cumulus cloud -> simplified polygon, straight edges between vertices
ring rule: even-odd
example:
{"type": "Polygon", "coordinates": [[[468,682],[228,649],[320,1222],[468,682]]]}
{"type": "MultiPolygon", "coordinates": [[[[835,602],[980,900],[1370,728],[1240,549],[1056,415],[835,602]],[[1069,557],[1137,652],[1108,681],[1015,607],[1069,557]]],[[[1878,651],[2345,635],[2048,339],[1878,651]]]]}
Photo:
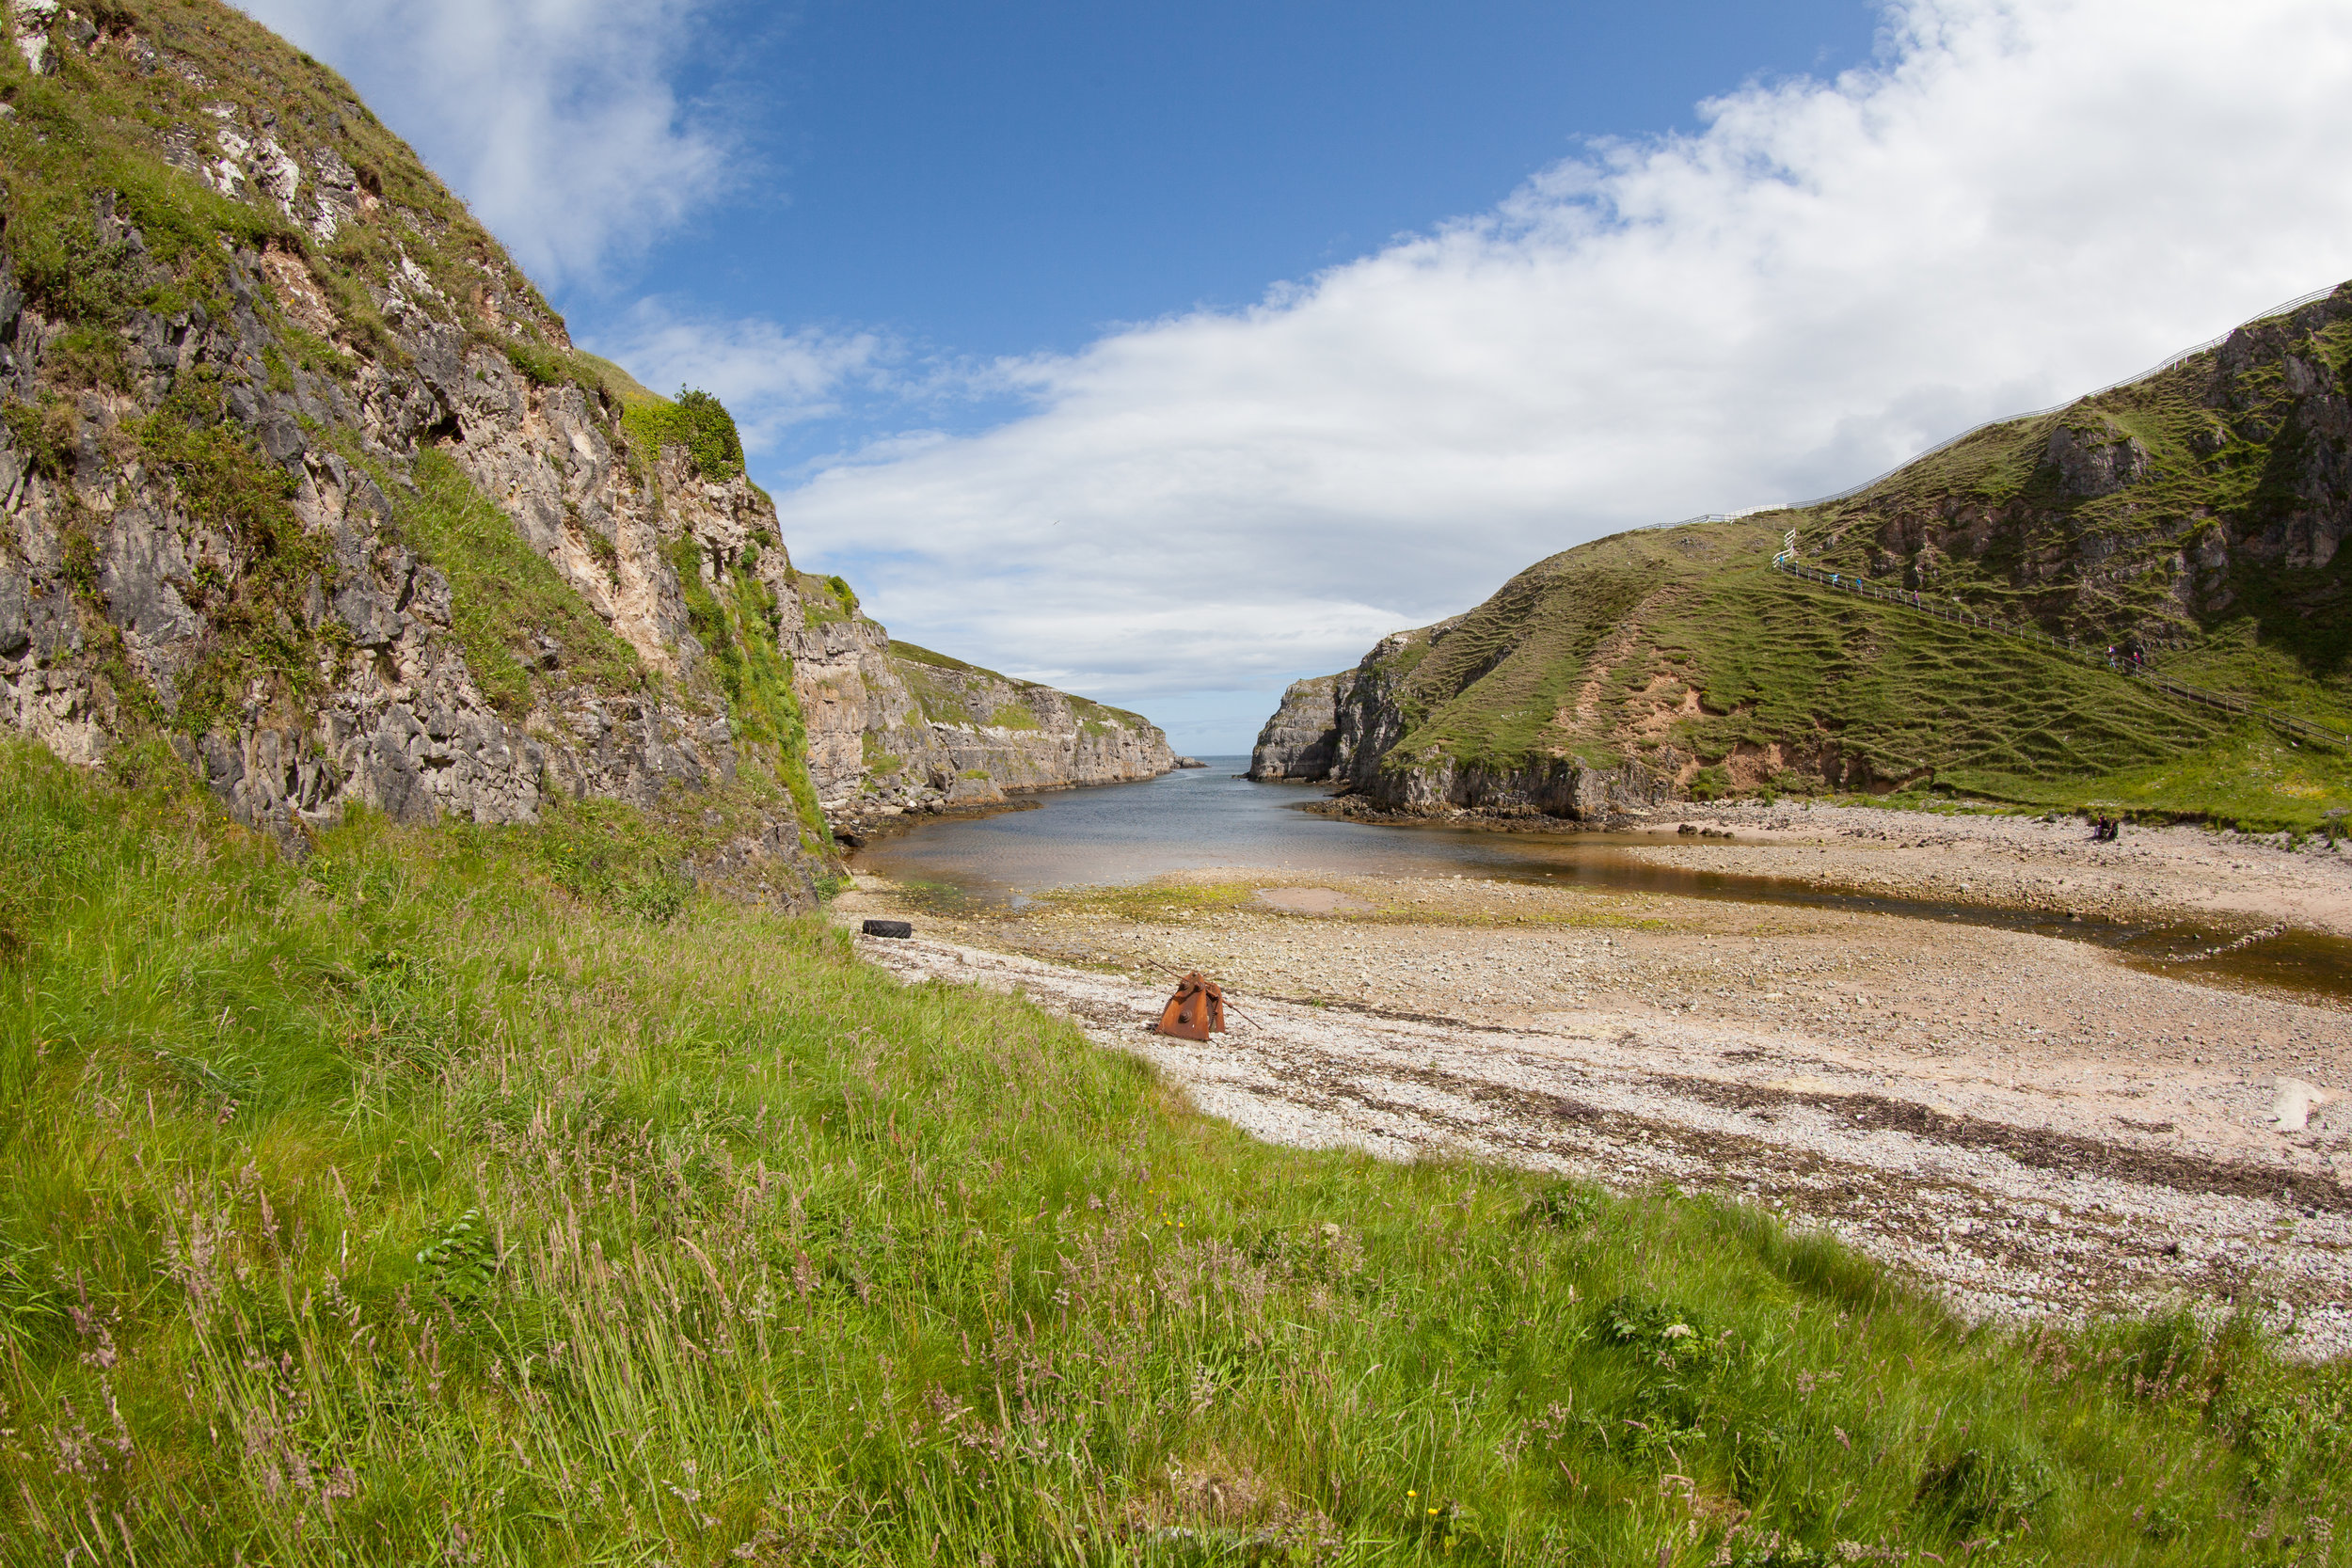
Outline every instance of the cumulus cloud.
{"type": "Polygon", "coordinates": [[[700,209],[726,186],[732,144],[723,126],[680,102],[672,83],[706,0],[403,0],[365,7],[346,0],[239,0],[246,11],[309,52],[342,66],[386,120],[402,130],[533,276],[548,283],[590,278],[700,209]]]}
{"type": "Polygon", "coordinates": [[[1351,663],[1378,634],[1466,608],[1541,555],[1631,525],[1826,492],[1857,482],[1980,420],[2049,404],[2126,374],[2270,304],[2352,273],[2352,186],[2339,172],[2352,132],[2352,11],[2330,0],[1910,0],[1888,8],[1878,58],[1835,80],[1750,84],[1703,106],[1698,133],[1588,147],[1499,206],[1270,293],[1251,310],[1187,314],[1115,332],[1080,353],[999,366],[1033,411],[977,437],[895,441],[826,467],[782,502],[795,551],[859,576],[869,605],[907,634],[1027,674],[1132,702],[1235,692],[1197,744],[1246,739],[1280,679],[1351,663]]]}

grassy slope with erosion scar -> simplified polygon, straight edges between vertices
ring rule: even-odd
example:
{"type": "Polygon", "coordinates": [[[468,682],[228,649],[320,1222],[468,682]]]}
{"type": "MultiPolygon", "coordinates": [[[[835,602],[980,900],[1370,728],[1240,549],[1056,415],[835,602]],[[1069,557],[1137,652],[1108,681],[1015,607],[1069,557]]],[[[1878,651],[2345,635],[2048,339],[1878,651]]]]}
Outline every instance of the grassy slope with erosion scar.
{"type": "Polygon", "coordinates": [[[1620,1198],[1520,1173],[1268,1148],[1177,1105],[1146,1070],[1014,997],[897,982],[856,960],[834,930],[673,890],[624,806],[521,828],[343,826],[293,864],[192,793],[125,789],[14,743],[0,750],[0,1554],[11,1561],[1460,1561],[1783,1564],[1913,1560],[2107,1563],[2344,1562],[2352,1369],[2282,1365],[2245,1323],[2209,1336],[2182,1322],[2061,1334],[1968,1330],[1831,1243],[1792,1239],[1756,1212],[1664,1195],[1620,1198]]]}
{"type": "Polygon", "coordinates": [[[2352,727],[2352,616],[2345,615],[2344,518],[2352,513],[2352,288],[2243,329],[2149,380],[1978,433],[1843,500],[1736,521],[1620,534],[1538,562],[1457,622],[1406,639],[1371,661],[1393,680],[1399,737],[1379,770],[1391,778],[1452,762],[1502,772],[1551,755],[1608,768],[1636,758],[1705,794],[1728,789],[1797,791],[1942,784],[2020,804],[2119,805],[2306,831],[2352,807],[2352,757],[2318,751],[2031,646],[1795,582],[1768,570],[1785,530],[1795,529],[1807,562],[2098,646],[2145,638],[2156,667],[2189,682],[2242,693],[2340,729],[2352,727]]]}

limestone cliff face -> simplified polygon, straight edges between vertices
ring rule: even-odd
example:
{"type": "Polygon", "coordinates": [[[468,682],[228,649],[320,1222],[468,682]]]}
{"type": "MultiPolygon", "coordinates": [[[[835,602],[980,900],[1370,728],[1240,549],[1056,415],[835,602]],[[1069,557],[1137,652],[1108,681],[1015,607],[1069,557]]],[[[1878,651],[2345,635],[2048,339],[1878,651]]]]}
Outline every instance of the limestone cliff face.
{"type": "Polygon", "coordinates": [[[807,904],[832,853],[811,809],[791,715],[754,714],[726,674],[761,636],[719,603],[746,604],[789,578],[769,503],[737,473],[710,481],[679,448],[629,441],[621,401],[501,251],[340,82],[226,7],[182,8],[149,26],[133,6],[77,13],[17,0],[0,152],[7,186],[0,275],[0,724],[88,765],[162,743],[194,765],[239,819],[291,842],[363,803],[401,821],[531,822],[554,800],[596,794],[651,805],[675,789],[730,792],[723,831],[703,836],[699,868],[785,904],[807,904]]]}
{"type": "Polygon", "coordinates": [[[1261,781],[1317,781],[1329,777],[1337,731],[1335,687],[1343,677],[1334,675],[1303,679],[1286,689],[1279,706],[1263,726],[1254,748],[1247,777],[1261,781]]]}
{"type": "Polygon", "coordinates": [[[1364,783],[1343,797],[1336,809],[1343,815],[1436,816],[1467,814],[1492,820],[1544,819],[1591,826],[1637,816],[1670,802],[1678,796],[1673,774],[1638,760],[1623,759],[1612,766],[1567,755],[1533,758],[1514,768],[1464,763],[1440,755],[1372,771],[1364,783]]]}
{"type": "MultiPolygon", "coordinates": [[[[12,257],[0,253],[0,394],[38,419],[14,420],[0,457],[0,721],[74,761],[99,763],[127,738],[154,732],[193,760],[240,820],[292,837],[360,801],[405,823],[453,814],[482,823],[531,822],[552,797],[599,795],[650,804],[669,786],[736,783],[743,754],[690,615],[680,565],[704,588],[746,562],[746,546],[773,512],[745,482],[705,483],[675,451],[632,468],[615,416],[574,384],[541,385],[444,315],[448,303],[430,283],[405,278],[373,294],[386,341],[373,355],[346,350],[335,374],[291,367],[293,331],[344,338],[300,255],[243,247],[218,259],[228,309],[127,310],[118,329],[126,346],[119,383],[60,397],[77,325],[24,300],[12,257]],[[436,456],[457,477],[456,504],[487,502],[554,571],[540,589],[587,607],[579,626],[521,630],[507,646],[469,645],[461,593],[414,542],[419,461],[436,456]],[[519,676],[492,692],[478,668],[486,654],[519,676]],[[171,441],[203,446],[193,461],[175,461],[155,436],[168,420],[171,441]]],[[[806,902],[818,863],[786,799],[726,858],[774,863],[762,874],[784,902],[806,902]]],[[[99,207],[99,243],[141,254],[139,228],[99,207]]],[[[477,595],[516,586],[475,580],[477,595]]]]}
{"type": "Polygon", "coordinates": [[[891,644],[839,582],[797,573],[724,410],[698,394],[670,404],[586,355],[496,243],[331,72],[214,0],[112,4],[85,16],[49,0],[6,0],[12,48],[0,55],[0,723],[81,763],[124,762],[164,745],[196,767],[239,819],[293,843],[360,804],[405,822],[527,823],[567,798],[618,798],[691,820],[695,870],[792,905],[836,865],[827,819],[1002,798],[1003,792],[1151,775],[1170,764],[1161,735],[1137,717],[891,644]]]}
{"type": "Polygon", "coordinates": [[[834,831],[853,842],[908,816],[1000,802],[1007,795],[1152,778],[1176,766],[1162,731],[1136,715],[1034,683],[1023,682],[890,639],[884,627],[863,615],[833,580],[803,576],[786,608],[784,644],[793,658],[796,689],[808,728],[809,771],[834,831]]]}

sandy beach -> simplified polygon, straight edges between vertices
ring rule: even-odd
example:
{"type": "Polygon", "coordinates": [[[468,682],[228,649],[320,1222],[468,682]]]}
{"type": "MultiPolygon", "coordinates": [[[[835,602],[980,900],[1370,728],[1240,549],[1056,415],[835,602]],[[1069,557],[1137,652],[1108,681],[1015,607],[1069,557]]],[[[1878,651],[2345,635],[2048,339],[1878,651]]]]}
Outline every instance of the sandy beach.
{"type": "MultiPolygon", "coordinates": [[[[1022,907],[941,907],[866,876],[834,906],[837,921],[899,914],[915,922],[914,941],[859,940],[871,958],[904,974],[1014,988],[1077,1021],[1093,1040],[1152,1060],[1207,1111],[1277,1143],[1362,1148],[1389,1158],[1469,1157],[1575,1173],[1619,1187],[1664,1184],[1732,1195],[1835,1233],[1905,1271],[1972,1316],[2080,1318],[2101,1312],[2256,1305],[2308,1355],[2352,1351],[2352,1013],[2343,990],[2281,990],[2197,963],[2133,964],[2107,946],[2015,928],[1871,911],[1438,877],[1314,877],[1223,869],[1167,876],[1144,887],[1059,893],[1022,907]],[[1173,971],[1197,968],[1223,983],[1242,1016],[1205,1047],[1150,1033],[1173,971]]],[[[2175,828],[2093,845],[2074,821],[1783,806],[1661,815],[1628,852],[1662,865],[1780,879],[1797,886],[2100,921],[2202,921],[2217,949],[2281,928],[2352,935],[2352,854],[2175,828]]]]}

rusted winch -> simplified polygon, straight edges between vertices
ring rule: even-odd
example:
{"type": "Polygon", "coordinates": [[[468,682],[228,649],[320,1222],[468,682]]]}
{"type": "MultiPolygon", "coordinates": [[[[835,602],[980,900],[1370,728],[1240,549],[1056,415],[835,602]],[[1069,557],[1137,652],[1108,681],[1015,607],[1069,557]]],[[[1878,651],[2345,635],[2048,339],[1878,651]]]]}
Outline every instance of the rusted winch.
{"type": "Polygon", "coordinates": [[[1195,970],[1181,976],[1176,993],[1168,1003],[1156,1026],[1157,1033],[1204,1043],[1212,1032],[1225,1032],[1224,999],[1219,986],[1195,970]]]}

